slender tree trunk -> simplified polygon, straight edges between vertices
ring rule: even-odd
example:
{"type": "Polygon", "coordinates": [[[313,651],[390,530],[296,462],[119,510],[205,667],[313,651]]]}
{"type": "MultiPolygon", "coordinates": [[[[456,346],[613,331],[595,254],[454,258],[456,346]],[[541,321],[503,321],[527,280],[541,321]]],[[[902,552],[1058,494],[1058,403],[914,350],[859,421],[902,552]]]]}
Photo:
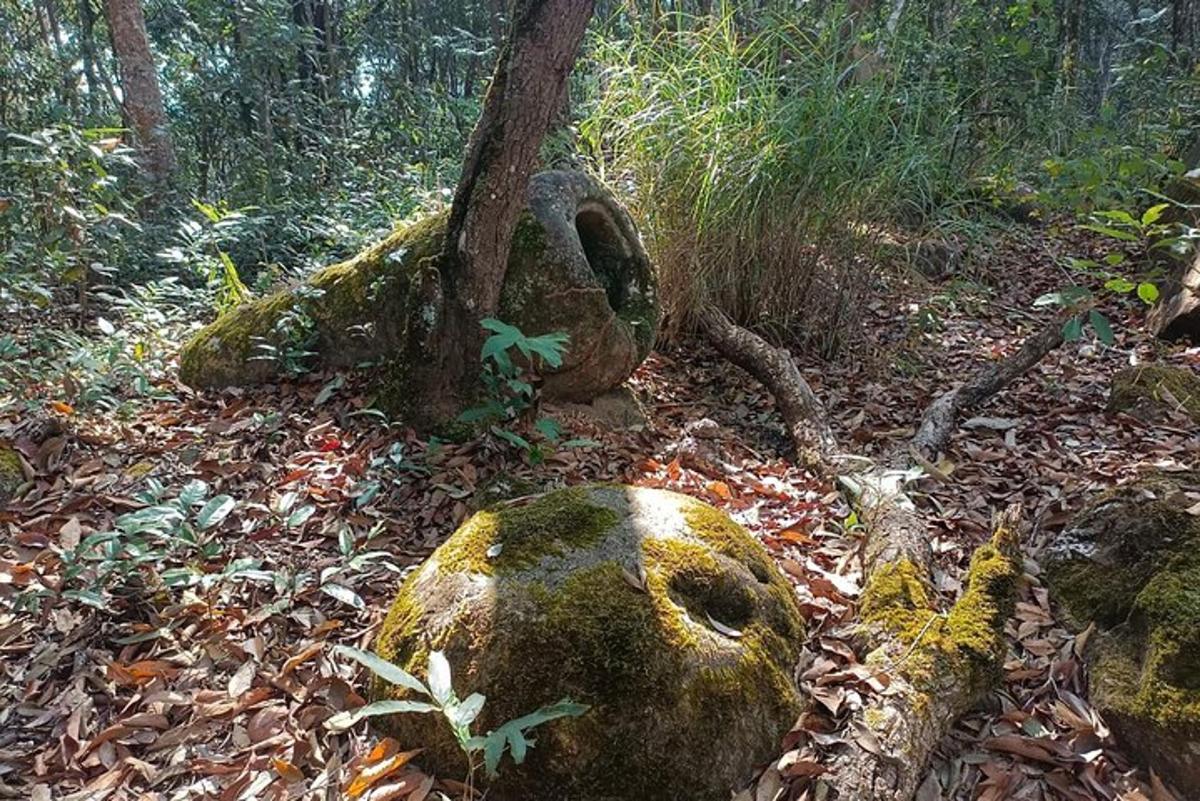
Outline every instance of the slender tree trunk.
{"type": "Polygon", "coordinates": [[[102,86],[97,76],[94,31],[95,16],[90,0],[78,0],[77,4],[81,30],[80,35],[80,47],[88,93],[86,106],[89,114],[93,116],[97,114],[100,107],[102,86]]]}
{"type": "Polygon", "coordinates": [[[411,374],[407,377],[419,401],[413,413],[429,422],[446,419],[468,401],[478,381],[483,334],[479,320],[496,314],[513,232],[524,204],[527,183],[538,162],[539,147],[561,103],[593,6],[593,0],[517,0],[513,8],[509,38],[502,50],[478,122],[469,141],[460,178],[450,212],[440,263],[426,271],[408,318],[411,374]]]}
{"type": "Polygon", "coordinates": [[[142,10],[139,0],[105,0],[105,6],[114,52],[118,61],[124,108],[128,117],[132,122],[142,156],[142,165],[150,179],[160,190],[165,189],[177,165],[175,152],[168,132],[168,123],[153,56],[150,49],[142,10]]]}

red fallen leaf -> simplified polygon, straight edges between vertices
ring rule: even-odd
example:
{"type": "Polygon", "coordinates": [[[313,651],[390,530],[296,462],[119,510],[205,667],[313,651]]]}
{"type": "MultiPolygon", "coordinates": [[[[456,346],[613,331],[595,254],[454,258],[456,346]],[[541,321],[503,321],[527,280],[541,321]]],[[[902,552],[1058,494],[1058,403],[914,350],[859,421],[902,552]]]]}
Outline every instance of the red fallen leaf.
{"type": "Polygon", "coordinates": [[[342,441],[335,436],[328,436],[320,444],[318,448],[319,451],[325,453],[338,450],[342,445],[342,441]]]}
{"type": "Polygon", "coordinates": [[[57,412],[66,415],[72,415],[75,411],[74,407],[64,402],[58,401],[51,401],[49,404],[50,408],[57,412]]]}

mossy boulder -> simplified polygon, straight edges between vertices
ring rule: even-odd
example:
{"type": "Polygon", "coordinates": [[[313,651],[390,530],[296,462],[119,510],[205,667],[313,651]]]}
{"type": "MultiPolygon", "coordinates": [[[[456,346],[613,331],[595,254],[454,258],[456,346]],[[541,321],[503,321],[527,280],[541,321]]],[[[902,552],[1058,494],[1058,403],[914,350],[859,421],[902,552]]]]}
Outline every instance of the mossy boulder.
{"type": "Polygon", "coordinates": [[[1156,419],[1173,412],[1183,412],[1195,422],[1200,423],[1200,376],[1189,368],[1158,364],[1147,364],[1121,370],[1113,376],[1109,402],[1109,410],[1129,413],[1142,419],[1156,419]]]}
{"type": "MultiPolygon", "coordinates": [[[[534,731],[536,745],[520,767],[506,759],[487,796],[496,801],[725,801],[756,764],[771,757],[802,707],[793,676],[805,628],[793,591],[762,546],[720,511],[688,497],[663,491],[612,485],[597,485],[553,491],[522,505],[497,506],[473,516],[404,582],[377,641],[377,653],[421,677],[431,648],[446,652],[460,698],[477,691],[488,698],[477,727],[482,733],[563,697],[591,706],[581,718],[556,720],[534,731]]],[[[376,719],[406,747],[424,747],[429,765],[444,776],[461,776],[466,766],[444,723],[431,716],[410,714],[376,719]]],[[[405,698],[405,691],[379,682],[373,689],[375,698],[405,698]]]]}
{"type": "Polygon", "coordinates": [[[1200,788],[1200,518],[1186,511],[1195,504],[1194,493],[1200,490],[1200,473],[1156,474],[1104,494],[1076,518],[1046,553],[1046,571],[1054,596],[1071,621],[1082,627],[1093,621],[1098,629],[1090,638],[1086,656],[1091,668],[1092,700],[1124,745],[1180,789],[1200,788]]]}
{"type": "MultiPolygon", "coordinates": [[[[605,188],[586,174],[552,170],[535,176],[529,184],[527,211],[521,216],[513,240],[498,316],[530,336],[562,331],[571,336],[564,362],[545,376],[544,394],[551,399],[587,400],[622,383],[646,356],[654,343],[659,315],[654,274],[637,231],[629,215],[605,188]]],[[[386,364],[393,367],[404,351],[410,286],[435,265],[441,250],[448,215],[442,213],[402,227],[352,258],[317,272],[304,284],[234,308],[198,333],[180,352],[181,380],[197,388],[256,384],[278,379],[296,366],[345,368],[386,364]]],[[[405,371],[385,370],[389,376],[405,371]]]]}
{"type": "Polygon", "coordinates": [[[14,449],[0,445],[0,510],[2,510],[13,497],[25,479],[20,457],[14,449]]]}

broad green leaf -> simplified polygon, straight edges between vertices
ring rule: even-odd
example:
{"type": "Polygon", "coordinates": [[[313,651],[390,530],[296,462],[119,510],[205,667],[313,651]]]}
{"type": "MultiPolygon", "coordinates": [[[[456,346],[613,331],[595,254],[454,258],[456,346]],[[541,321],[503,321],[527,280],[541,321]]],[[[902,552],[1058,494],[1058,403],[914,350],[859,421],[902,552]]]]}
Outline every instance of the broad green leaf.
{"type": "Polygon", "coordinates": [[[209,500],[201,509],[196,518],[196,526],[203,531],[219,524],[232,512],[236,505],[236,501],[228,495],[218,495],[209,500]]]}
{"type": "Polygon", "coordinates": [[[396,665],[370,652],[343,645],[336,645],[333,650],[334,654],[348,658],[361,664],[377,676],[393,684],[412,690],[428,697],[430,693],[429,689],[417,678],[396,665]]]}
{"type": "Polygon", "coordinates": [[[324,726],[331,731],[339,732],[349,729],[362,720],[371,717],[404,713],[428,713],[438,711],[438,707],[429,703],[398,700],[384,700],[371,703],[356,709],[337,714],[329,718],[324,722],[324,726]]]}
{"type": "Polygon", "coordinates": [[[488,734],[483,745],[485,769],[488,776],[494,779],[498,774],[498,767],[507,743],[506,731],[498,730],[488,734]]]}
{"type": "Polygon", "coordinates": [[[1158,288],[1155,284],[1147,282],[1142,282],[1137,287],[1137,293],[1140,299],[1147,304],[1152,304],[1157,301],[1160,295],[1158,288]]]}
{"type": "Polygon", "coordinates": [[[542,417],[537,420],[534,425],[535,429],[552,442],[558,442],[562,434],[562,427],[556,420],[546,417],[542,417]]]}
{"type": "Polygon", "coordinates": [[[1151,207],[1144,212],[1141,218],[1141,225],[1146,226],[1151,225],[1157,221],[1171,204],[1167,203],[1161,203],[1151,207]]]}
{"type": "Polygon", "coordinates": [[[320,590],[338,601],[357,609],[362,610],[366,608],[366,603],[358,594],[351,589],[340,584],[332,583],[321,584],[320,590]]]}
{"type": "Polygon", "coordinates": [[[1068,342],[1078,341],[1082,335],[1082,322],[1079,317],[1073,317],[1065,323],[1062,330],[1064,340],[1068,342]]]}
{"type": "Polygon", "coordinates": [[[179,495],[179,502],[182,506],[187,507],[193,506],[201,501],[207,496],[209,489],[208,485],[204,481],[198,480],[193,480],[183,487],[179,495]]]}
{"type": "Polygon", "coordinates": [[[1085,224],[1080,227],[1115,239],[1123,241],[1134,242],[1138,242],[1138,237],[1131,233],[1117,229],[1096,224],[1085,224]]]}
{"type": "Polygon", "coordinates": [[[1094,309],[1089,311],[1089,320],[1098,337],[1105,345],[1112,346],[1115,342],[1114,334],[1111,326],[1109,322],[1101,313],[1094,309]]]}
{"type": "Polygon", "coordinates": [[[310,504],[302,507],[291,513],[287,519],[286,524],[287,528],[296,528],[300,527],[310,519],[316,511],[316,507],[310,504]]]}
{"type": "Polygon", "coordinates": [[[1129,212],[1122,210],[1106,210],[1096,212],[1095,216],[1132,226],[1137,224],[1133,217],[1129,212]]]}
{"type": "Polygon", "coordinates": [[[478,693],[474,693],[460,703],[446,708],[446,716],[453,726],[467,728],[479,715],[486,701],[486,697],[478,693]]]}
{"type": "Polygon", "coordinates": [[[528,451],[532,450],[533,446],[529,441],[517,434],[508,430],[493,426],[490,430],[498,437],[523,450],[528,451]]]}
{"type": "Polygon", "coordinates": [[[1124,278],[1114,278],[1107,281],[1104,285],[1107,290],[1123,294],[1131,292],[1137,287],[1134,283],[1124,278]]]}

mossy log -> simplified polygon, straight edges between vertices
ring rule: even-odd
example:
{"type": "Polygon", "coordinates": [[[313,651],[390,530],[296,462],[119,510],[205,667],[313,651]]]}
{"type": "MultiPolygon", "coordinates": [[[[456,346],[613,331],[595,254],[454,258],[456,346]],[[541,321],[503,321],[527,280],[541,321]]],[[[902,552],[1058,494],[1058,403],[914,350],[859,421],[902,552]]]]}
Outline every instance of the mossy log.
{"type": "Polygon", "coordinates": [[[1084,654],[1090,668],[1093,703],[1125,746],[1190,799],[1200,784],[1200,518],[1187,511],[1194,502],[1186,493],[1200,491],[1200,472],[1152,475],[1101,495],[1071,523],[1042,556],[1053,597],[1079,628],[1096,623],[1084,654]]]}
{"type": "MultiPolygon", "coordinates": [[[[585,401],[622,383],[648,354],[655,337],[659,316],[654,275],[637,231],[628,214],[601,184],[581,172],[551,171],[534,176],[528,187],[527,204],[514,236],[498,316],[530,335],[564,331],[571,337],[563,365],[545,374],[544,394],[550,398],[585,401]]],[[[306,367],[352,368],[369,365],[390,379],[403,378],[407,321],[421,310],[409,308],[416,282],[437,266],[447,222],[443,213],[403,227],[350,259],[317,272],[304,284],[237,307],[218,318],[184,346],[180,358],[181,379],[190,386],[210,388],[264,383],[284,376],[287,352],[312,352],[306,367]]],[[[404,394],[402,388],[392,388],[391,395],[404,394]]]]}
{"type": "MultiPolygon", "coordinates": [[[[974,553],[961,597],[947,612],[940,611],[931,582],[931,561],[914,551],[888,549],[889,556],[876,562],[868,575],[860,603],[861,627],[872,647],[863,663],[888,682],[888,693],[871,696],[849,724],[855,736],[832,760],[825,780],[835,798],[862,801],[907,801],[916,795],[934,748],[958,718],[973,708],[998,683],[1005,651],[1004,626],[1015,608],[1019,578],[1022,574],[1019,552],[1020,509],[1014,505],[997,517],[991,539],[974,553]]],[[[879,528],[880,514],[895,520],[894,510],[876,509],[872,540],[888,541],[887,527],[879,528]]]]}
{"type": "MultiPolygon", "coordinates": [[[[553,722],[534,732],[537,742],[522,766],[507,760],[487,796],[498,801],[611,801],[615,799],[725,801],[735,785],[748,779],[755,765],[772,757],[802,707],[793,676],[805,629],[794,593],[763,547],[721,512],[688,496],[609,484],[557,490],[529,502],[498,506],[473,516],[404,582],[376,643],[378,654],[419,676],[425,672],[430,649],[444,650],[452,666],[459,697],[478,691],[488,699],[476,728],[483,732],[565,697],[591,706],[581,718],[553,722]]],[[[443,722],[428,714],[378,718],[389,735],[427,749],[424,758],[441,776],[465,775],[467,765],[443,722]]],[[[377,682],[376,698],[406,698],[403,689],[377,682]]]]}

